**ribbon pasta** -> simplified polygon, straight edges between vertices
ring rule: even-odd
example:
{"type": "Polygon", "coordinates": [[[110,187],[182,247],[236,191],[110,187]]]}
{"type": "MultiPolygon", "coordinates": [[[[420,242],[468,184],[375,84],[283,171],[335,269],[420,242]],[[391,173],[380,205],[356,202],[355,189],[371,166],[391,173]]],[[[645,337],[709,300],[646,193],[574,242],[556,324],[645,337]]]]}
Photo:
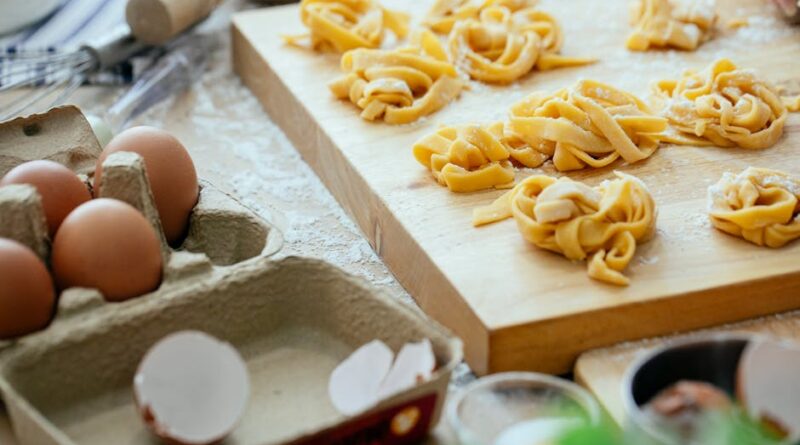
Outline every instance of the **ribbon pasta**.
{"type": "Polygon", "coordinates": [[[571,89],[563,89],[551,94],[534,93],[512,107],[506,131],[510,136],[523,142],[529,147],[553,159],[556,170],[567,171],[582,169],[588,166],[595,168],[605,167],[621,157],[630,164],[650,157],[658,147],[662,132],[667,129],[667,120],[661,117],[654,116],[646,104],[634,95],[599,82],[590,80],[581,80],[571,89]]]}
{"type": "Polygon", "coordinates": [[[540,248],[556,252],[572,260],[588,260],[588,275],[592,278],[611,284],[624,286],[629,284],[629,279],[622,274],[633,257],[638,243],[646,242],[654,235],[657,215],[654,200],[644,184],[636,177],[615,171],[617,179],[608,180],[593,188],[565,177],[558,179],[543,175],[535,175],[527,178],[492,204],[474,211],[473,224],[479,226],[513,217],[524,239],[540,248]]]}
{"type": "Polygon", "coordinates": [[[442,127],[434,134],[424,137],[413,146],[413,153],[418,162],[429,168],[437,181],[454,192],[469,192],[491,188],[510,188],[514,184],[515,176],[512,159],[532,167],[540,165],[544,160],[539,160],[538,164],[523,151],[509,145],[503,135],[503,123],[499,122],[489,126],[467,125],[456,127],[442,127]]]}
{"type": "Polygon", "coordinates": [[[773,146],[782,135],[788,111],[786,105],[773,86],[756,76],[754,72],[740,69],[728,59],[720,59],[701,72],[687,70],[680,79],[659,81],[654,86],[656,98],[661,104],[663,115],[668,118],[672,127],[677,133],[666,136],[665,141],[683,145],[732,147],[737,146],[749,149],[761,149],[773,146]]]}
{"type": "Polygon", "coordinates": [[[631,23],[634,29],[626,41],[627,48],[636,51],[645,51],[653,47],[660,48],[672,47],[683,50],[694,50],[703,42],[710,38],[717,18],[713,0],[685,0],[681,1],[673,0],[634,0],[631,4],[631,23]]]}
{"type": "Polygon", "coordinates": [[[556,169],[560,171],[605,167],[620,158],[632,163],[648,158],[658,147],[662,134],[667,128],[667,119],[653,115],[645,104],[633,95],[596,81],[584,80],[569,89],[563,89],[552,94],[534,93],[511,107],[509,120],[486,126],[469,125],[457,127],[443,127],[433,134],[424,137],[414,144],[412,151],[418,162],[430,169],[435,179],[454,192],[475,191],[490,188],[507,188],[514,183],[514,164],[536,169],[551,158],[556,169]]]}
{"type": "Polygon", "coordinates": [[[434,32],[440,34],[449,34],[456,22],[469,19],[477,19],[482,11],[489,7],[500,6],[505,8],[512,12],[536,6],[539,0],[437,0],[429,12],[423,23],[434,32]]]}
{"type": "Polygon", "coordinates": [[[463,81],[458,78],[455,68],[449,61],[437,37],[429,31],[424,31],[415,37],[415,45],[393,50],[369,49],[361,48],[349,51],[342,56],[341,67],[347,74],[329,85],[330,90],[338,99],[348,99],[362,110],[361,117],[370,121],[382,119],[388,124],[404,124],[413,122],[442,108],[459,95],[463,87],[463,81]]]}
{"type": "Polygon", "coordinates": [[[287,43],[300,46],[302,40],[310,38],[311,48],[320,51],[332,51],[341,53],[356,48],[378,48],[382,44],[386,29],[390,30],[401,39],[408,35],[409,15],[382,8],[375,0],[302,0],[300,7],[302,23],[310,30],[309,34],[283,37],[287,43]]]}
{"type": "Polygon", "coordinates": [[[800,180],[780,171],[751,167],[736,176],[730,173],[725,173],[719,182],[709,188],[709,213],[712,224],[721,231],[744,239],[759,246],[780,247],[795,239],[800,238],[800,180]]]}
{"type": "Polygon", "coordinates": [[[452,60],[472,78],[486,83],[511,83],[528,73],[535,67],[541,70],[547,70],[561,67],[578,66],[593,63],[594,59],[567,57],[558,54],[563,42],[563,33],[557,21],[547,13],[531,8],[520,9],[515,12],[504,6],[498,5],[481,9],[478,19],[468,19],[455,22],[448,39],[449,52],[452,60]]]}

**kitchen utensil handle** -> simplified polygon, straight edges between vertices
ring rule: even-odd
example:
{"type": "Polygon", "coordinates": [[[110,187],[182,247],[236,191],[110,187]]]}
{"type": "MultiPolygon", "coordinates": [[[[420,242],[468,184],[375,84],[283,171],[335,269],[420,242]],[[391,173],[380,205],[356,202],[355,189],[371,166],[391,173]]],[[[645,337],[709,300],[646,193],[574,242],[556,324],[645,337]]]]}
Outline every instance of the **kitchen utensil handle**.
{"type": "Polygon", "coordinates": [[[126,8],[126,18],[132,33],[140,41],[152,45],[161,45],[209,15],[222,0],[128,0],[126,8]]]}

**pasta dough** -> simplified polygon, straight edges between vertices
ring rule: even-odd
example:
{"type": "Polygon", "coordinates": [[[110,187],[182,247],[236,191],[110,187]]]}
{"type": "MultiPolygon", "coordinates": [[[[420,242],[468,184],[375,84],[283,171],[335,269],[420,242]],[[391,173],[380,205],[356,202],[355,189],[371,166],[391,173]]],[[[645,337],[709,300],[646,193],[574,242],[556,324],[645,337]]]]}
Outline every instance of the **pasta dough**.
{"type": "Polygon", "coordinates": [[[288,43],[298,45],[303,40],[310,38],[311,48],[315,50],[342,52],[357,48],[378,48],[382,44],[386,29],[390,30],[400,38],[405,38],[408,33],[409,16],[383,8],[375,0],[302,0],[300,8],[302,23],[311,30],[309,34],[283,37],[288,43]]]}
{"type": "Polygon", "coordinates": [[[572,260],[588,260],[588,275],[595,279],[619,286],[629,285],[629,279],[622,274],[633,257],[638,243],[646,242],[654,235],[657,213],[654,200],[644,184],[638,178],[616,171],[616,179],[608,180],[593,188],[565,177],[558,179],[543,175],[536,175],[527,178],[488,207],[476,209],[474,213],[473,224],[478,226],[513,217],[524,239],[540,248],[559,253],[572,260]]]}
{"type": "Polygon", "coordinates": [[[593,59],[566,57],[558,54],[563,42],[563,33],[556,20],[544,12],[531,8],[521,9],[515,12],[503,6],[490,6],[480,11],[479,18],[457,21],[454,25],[448,39],[450,55],[458,67],[464,70],[471,78],[488,83],[510,83],[529,73],[534,67],[543,70],[594,63],[593,59]]]}
{"type": "Polygon", "coordinates": [[[423,31],[415,36],[415,43],[411,46],[393,50],[369,49],[361,48],[349,51],[342,56],[341,67],[348,74],[329,85],[331,91],[338,99],[348,99],[362,110],[361,117],[370,121],[382,119],[388,124],[403,124],[413,122],[442,108],[459,95],[463,87],[463,81],[458,78],[455,68],[448,60],[444,50],[437,37],[429,31],[423,31]]]}
{"type": "Polygon", "coordinates": [[[437,132],[422,139],[414,145],[413,152],[416,159],[422,164],[429,168],[437,181],[454,192],[470,192],[494,187],[505,188],[512,187],[515,179],[514,169],[510,161],[511,154],[502,141],[503,123],[499,123],[486,127],[475,125],[466,125],[458,127],[441,127],[437,132]]]}
{"type": "Polygon", "coordinates": [[[498,6],[502,6],[513,12],[523,9],[533,7],[538,3],[538,0],[437,0],[425,19],[424,24],[436,33],[443,34],[449,34],[456,22],[469,19],[477,19],[481,11],[489,7],[498,6]]]}
{"type": "Polygon", "coordinates": [[[716,19],[713,0],[634,0],[631,4],[631,23],[634,29],[627,39],[626,45],[628,49],[636,51],[645,51],[653,47],[660,48],[671,47],[686,50],[694,50],[703,42],[710,38],[716,19]]]}
{"type": "Polygon", "coordinates": [[[413,148],[414,157],[432,172],[437,181],[455,192],[475,191],[494,187],[505,188],[514,184],[514,164],[536,169],[551,158],[558,171],[579,170],[588,166],[596,168],[607,166],[621,157],[631,164],[646,158],[657,149],[663,132],[667,129],[667,119],[653,115],[645,104],[633,95],[596,81],[584,80],[572,88],[560,90],[553,94],[534,93],[511,107],[509,120],[505,123],[500,122],[487,126],[468,125],[456,127],[444,127],[417,142],[413,148]]]}
{"type": "Polygon", "coordinates": [[[656,100],[660,102],[663,115],[668,118],[672,127],[677,132],[664,138],[668,142],[685,145],[732,147],[737,146],[749,149],[761,149],[773,146],[782,135],[788,110],[775,88],[751,71],[739,69],[729,59],[720,59],[701,72],[686,71],[680,79],[659,81],[655,85],[656,100]]]}
{"type": "Polygon", "coordinates": [[[795,239],[800,238],[800,180],[780,171],[750,167],[737,176],[726,172],[719,182],[709,188],[709,211],[711,222],[719,230],[744,239],[760,246],[766,246],[774,248],[780,247],[795,239]]]}
{"type": "Polygon", "coordinates": [[[570,89],[563,89],[551,94],[534,93],[512,107],[506,130],[507,137],[520,141],[529,148],[552,158],[557,171],[567,171],[581,169],[587,166],[597,168],[609,165],[620,157],[629,163],[634,163],[650,157],[658,148],[661,135],[667,128],[667,120],[662,117],[654,116],[646,104],[632,94],[596,81],[582,80],[570,89]]]}

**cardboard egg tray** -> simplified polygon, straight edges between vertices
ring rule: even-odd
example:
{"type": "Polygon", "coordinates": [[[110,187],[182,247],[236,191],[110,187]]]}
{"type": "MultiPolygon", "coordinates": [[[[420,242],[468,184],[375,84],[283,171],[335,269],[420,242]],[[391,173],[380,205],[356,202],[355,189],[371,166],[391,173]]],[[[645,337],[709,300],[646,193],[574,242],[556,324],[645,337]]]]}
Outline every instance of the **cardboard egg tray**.
{"type": "MultiPolygon", "coordinates": [[[[7,407],[15,434],[21,445],[156,444],[136,410],[132,393],[133,376],[140,359],[153,344],[171,332],[188,329],[202,330],[234,345],[245,359],[251,379],[251,395],[244,419],[225,444],[414,444],[438,422],[452,369],[461,361],[461,342],[413,310],[322,261],[301,258],[271,259],[282,243],[279,232],[235,200],[201,180],[200,198],[191,216],[188,235],[181,249],[170,249],[162,237],[164,272],[162,285],[152,293],[120,303],[107,303],[98,290],[74,288],[61,291],[54,320],[47,329],[10,341],[0,342],[0,394],[7,407]],[[327,385],[331,370],[357,348],[376,338],[398,351],[406,342],[430,338],[437,360],[437,370],[432,379],[386,400],[364,414],[350,418],[338,413],[328,400],[327,385]]],[[[0,123],[0,177],[16,165],[32,159],[48,159],[63,163],[88,181],[101,148],[85,118],[76,107],[61,107],[44,114],[0,123]]],[[[39,196],[32,186],[0,186],[0,235],[25,243],[48,263],[50,243],[39,196]]],[[[161,229],[141,157],[132,153],[117,153],[105,159],[102,196],[122,200],[142,211],[160,235],[161,229]]]]}

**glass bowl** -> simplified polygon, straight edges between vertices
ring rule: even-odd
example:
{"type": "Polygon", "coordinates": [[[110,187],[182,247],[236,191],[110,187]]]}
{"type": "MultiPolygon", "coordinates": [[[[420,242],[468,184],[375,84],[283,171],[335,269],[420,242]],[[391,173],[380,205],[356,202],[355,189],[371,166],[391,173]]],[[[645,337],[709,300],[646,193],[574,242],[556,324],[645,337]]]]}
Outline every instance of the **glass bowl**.
{"type": "Polygon", "coordinates": [[[586,390],[571,382],[551,376],[535,373],[516,372],[498,374],[483,378],[469,385],[454,397],[448,405],[446,415],[449,423],[462,445],[509,445],[519,443],[538,445],[537,438],[543,443],[555,438],[566,429],[583,425],[598,425],[601,420],[601,411],[597,402],[586,390]]]}

